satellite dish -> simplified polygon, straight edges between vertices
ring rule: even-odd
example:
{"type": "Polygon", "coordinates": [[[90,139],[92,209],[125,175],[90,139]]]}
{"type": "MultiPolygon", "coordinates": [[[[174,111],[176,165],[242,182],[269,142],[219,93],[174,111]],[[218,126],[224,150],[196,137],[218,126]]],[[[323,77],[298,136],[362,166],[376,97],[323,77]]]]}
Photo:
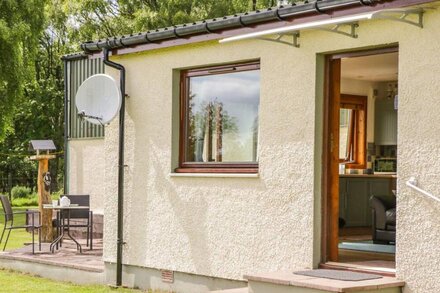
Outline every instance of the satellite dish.
{"type": "Polygon", "coordinates": [[[121,106],[122,98],[120,90],[115,80],[111,76],[104,74],[97,74],[90,77],[83,82],[79,88],[76,95],[76,107],[78,110],[78,115],[93,124],[107,124],[117,116],[121,106]]]}

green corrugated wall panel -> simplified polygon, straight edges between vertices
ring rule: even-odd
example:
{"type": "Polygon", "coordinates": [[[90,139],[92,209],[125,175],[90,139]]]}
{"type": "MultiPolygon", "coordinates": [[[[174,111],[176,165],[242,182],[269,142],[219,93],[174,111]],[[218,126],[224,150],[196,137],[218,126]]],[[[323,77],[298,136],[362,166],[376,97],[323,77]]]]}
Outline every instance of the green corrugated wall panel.
{"type": "Polygon", "coordinates": [[[75,106],[75,97],[78,89],[82,82],[92,75],[100,73],[104,73],[104,66],[103,61],[100,57],[95,59],[85,59],[69,61],[68,74],[68,78],[70,78],[70,86],[68,90],[69,108],[69,138],[95,138],[104,137],[104,126],[92,124],[83,120],[78,117],[78,112],[75,106]]]}

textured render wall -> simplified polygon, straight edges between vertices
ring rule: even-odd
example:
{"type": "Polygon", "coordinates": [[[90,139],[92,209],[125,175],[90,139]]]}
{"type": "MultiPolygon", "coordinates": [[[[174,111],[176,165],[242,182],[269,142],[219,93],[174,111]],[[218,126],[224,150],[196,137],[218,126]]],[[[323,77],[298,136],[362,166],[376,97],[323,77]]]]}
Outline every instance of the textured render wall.
{"type": "MultiPolygon", "coordinates": [[[[438,39],[440,35],[440,14],[436,9],[425,13],[425,29],[388,21],[361,22],[358,40],[321,31],[304,31],[301,35],[301,48],[297,49],[280,44],[256,40],[220,45],[214,42],[117,57],[115,61],[123,63],[127,69],[127,123],[126,160],[127,164],[125,214],[125,237],[124,262],[133,265],[175,270],[218,277],[238,279],[242,274],[281,269],[311,268],[314,262],[313,213],[319,214],[319,184],[320,180],[316,180],[313,160],[319,160],[320,152],[314,153],[314,143],[318,141],[322,133],[314,133],[315,123],[322,123],[322,118],[315,115],[315,99],[320,93],[315,81],[324,69],[316,65],[317,54],[398,43],[400,47],[399,80],[399,137],[397,275],[408,283],[406,292],[440,292],[440,245],[440,220],[437,216],[440,206],[408,189],[404,183],[410,175],[417,174],[421,185],[428,190],[439,193],[440,147],[438,114],[440,110],[439,96],[440,50],[438,39]],[[172,166],[173,69],[251,59],[261,58],[261,90],[259,142],[260,178],[178,178],[168,176],[172,166]]],[[[107,128],[105,143],[106,154],[105,241],[104,257],[106,261],[115,261],[117,163],[117,121],[107,128]]],[[[319,245],[315,245],[315,255],[319,250],[319,245]]]]}
{"type": "MultiPolygon", "coordinates": [[[[127,169],[125,215],[125,262],[134,265],[170,269],[186,272],[219,277],[238,279],[245,273],[293,267],[300,268],[311,268],[313,264],[313,229],[314,99],[314,74],[304,76],[303,72],[314,72],[316,55],[312,54],[303,54],[304,63],[298,64],[296,58],[298,52],[282,46],[272,53],[273,46],[269,42],[248,51],[242,44],[227,45],[220,55],[217,43],[208,43],[188,49],[181,48],[134,55],[116,61],[125,64],[127,71],[127,124],[126,157],[127,169]],[[261,89],[259,143],[260,165],[260,178],[185,178],[169,176],[172,166],[172,116],[173,70],[186,67],[254,59],[261,58],[261,89]],[[285,79],[274,79],[274,72],[285,72],[285,79]],[[286,50],[287,60],[278,57],[280,50],[286,50]],[[295,85],[296,89],[285,87],[286,82],[295,85]]],[[[106,196],[105,260],[114,261],[115,257],[117,163],[117,123],[112,123],[106,131],[106,151],[107,163],[106,196]]]]}
{"type": "Polygon", "coordinates": [[[420,33],[420,37],[412,39],[411,34],[401,41],[401,51],[399,69],[399,84],[398,141],[399,145],[398,152],[398,191],[399,195],[398,199],[397,270],[398,276],[404,279],[408,285],[405,292],[440,292],[440,203],[426,197],[406,187],[405,182],[411,176],[415,176],[419,181],[419,186],[440,197],[440,123],[439,118],[440,109],[440,12],[426,14],[426,27],[420,33]]]}
{"type": "Polygon", "coordinates": [[[69,172],[69,180],[70,194],[90,194],[90,205],[94,213],[98,214],[102,214],[104,210],[104,173],[106,163],[104,149],[104,139],[82,139],[80,140],[69,140],[69,161],[70,165],[69,172]]]}

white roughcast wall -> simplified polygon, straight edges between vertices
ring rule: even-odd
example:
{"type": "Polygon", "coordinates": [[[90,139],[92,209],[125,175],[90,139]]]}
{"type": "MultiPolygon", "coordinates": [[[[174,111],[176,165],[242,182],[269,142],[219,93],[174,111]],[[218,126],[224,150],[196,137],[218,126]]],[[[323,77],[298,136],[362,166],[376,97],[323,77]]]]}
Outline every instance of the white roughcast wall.
{"type": "MultiPolygon", "coordinates": [[[[407,282],[405,292],[440,292],[440,204],[407,188],[404,183],[411,175],[416,175],[422,187],[440,195],[440,124],[438,118],[440,111],[440,11],[430,9],[425,15],[425,29],[383,19],[360,22],[357,39],[321,31],[301,31],[301,45],[299,49],[276,43],[253,40],[224,44],[212,42],[121,56],[112,58],[126,67],[127,74],[126,149],[126,170],[124,216],[124,263],[153,268],[165,269],[224,278],[240,279],[242,275],[284,269],[288,270],[313,268],[319,255],[319,232],[314,227],[314,221],[319,221],[320,205],[319,167],[314,169],[314,160],[320,160],[321,153],[313,151],[322,134],[315,132],[315,123],[322,123],[322,117],[318,115],[321,103],[322,85],[315,82],[323,70],[322,64],[317,64],[318,54],[399,43],[399,128],[397,276],[407,282]],[[183,68],[247,60],[261,59],[261,90],[259,124],[259,178],[209,178],[175,177],[169,175],[174,166],[172,119],[178,119],[178,112],[173,114],[173,100],[178,98],[175,90],[179,80],[173,77],[173,71],[183,68]]],[[[118,128],[117,122],[113,122],[106,130],[105,151],[105,260],[113,262],[116,258],[116,235],[118,128]]],[[[117,78],[115,70],[106,70],[117,78]]]]}
{"type": "Polygon", "coordinates": [[[77,140],[69,140],[69,194],[90,194],[90,206],[94,214],[103,214],[104,208],[104,178],[104,174],[106,162],[104,150],[104,139],[81,139],[77,140]]]}

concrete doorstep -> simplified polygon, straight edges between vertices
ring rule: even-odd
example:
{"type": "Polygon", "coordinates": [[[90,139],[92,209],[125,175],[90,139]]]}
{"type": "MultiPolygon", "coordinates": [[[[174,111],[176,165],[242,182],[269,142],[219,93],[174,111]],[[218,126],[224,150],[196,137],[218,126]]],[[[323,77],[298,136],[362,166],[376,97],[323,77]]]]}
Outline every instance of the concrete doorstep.
{"type": "Polygon", "coordinates": [[[365,280],[361,281],[346,281],[300,275],[294,274],[293,271],[280,271],[278,272],[257,274],[244,276],[248,281],[248,287],[229,290],[211,291],[213,293],[314,293],[337,292],[357,292],[380,293],[401,293],[405,283],[395,278],[385,276],[378,279],[365,280]]]}
{"type": "Polygon", "coordinates": [[[246,287],[243,288],[231,289],[226,290],[222,290],[210,291],[210,293],[248,293],[249,291],[250,290],[246,287]]]}

